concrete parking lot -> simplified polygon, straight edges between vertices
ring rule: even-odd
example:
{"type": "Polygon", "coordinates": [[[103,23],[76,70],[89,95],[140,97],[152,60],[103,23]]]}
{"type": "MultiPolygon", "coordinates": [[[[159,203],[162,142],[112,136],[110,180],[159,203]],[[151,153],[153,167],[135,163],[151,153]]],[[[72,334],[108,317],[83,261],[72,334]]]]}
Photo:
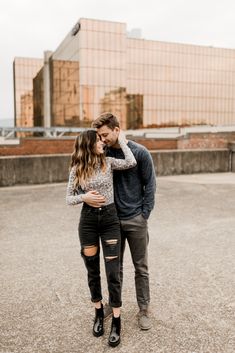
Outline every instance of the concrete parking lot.
{"type": "MultiPolygon", "coordinates": [[[[146,332],[139,331],[136,318],[137,308],[135,296],[133,268],[128,250],[125,259],[125,271],[123,295],[122,324],[122,343],[116,348],[108,348],[107,341],[110,324],[110,319],[105,324],[105,335],[100,338],[93,337],[91,331],[94,312],[90,302],[84,265],[81,259],[77,231],[80,207],[69,207],[65,205],[66,183],[28,186],[20,186],[0,188],[0,245],[1,257],[0,322],[1,328],[0,353],[89,353],[114,351],[126,353],[235,353],[235,173],[223,173],[221,174],[200,174],[162,177],[158,178],[158,186],[155,209],[149,221],[150,240],[149,251],[151,298],[152,329],[146,332]]],[[[103,264],[102,262],[104,297],[107,297],[103,264]]]]}

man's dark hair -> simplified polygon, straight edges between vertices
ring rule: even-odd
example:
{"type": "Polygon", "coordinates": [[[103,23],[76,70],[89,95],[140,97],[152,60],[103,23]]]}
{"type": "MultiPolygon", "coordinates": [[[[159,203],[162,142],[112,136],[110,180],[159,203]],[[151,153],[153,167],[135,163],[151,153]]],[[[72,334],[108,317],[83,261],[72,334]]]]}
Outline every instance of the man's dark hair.
{"type": "Polygon", "coordinates": [[[93,128],[97,128],[98,129],[105,125],[106,126],[112,130],[114,130],[115,127],[120,127],[119,121],[118,120],[116,116],[115,116],[111,113],[102,113],[98,118],[93,121],[92,126],[93,128]]]}

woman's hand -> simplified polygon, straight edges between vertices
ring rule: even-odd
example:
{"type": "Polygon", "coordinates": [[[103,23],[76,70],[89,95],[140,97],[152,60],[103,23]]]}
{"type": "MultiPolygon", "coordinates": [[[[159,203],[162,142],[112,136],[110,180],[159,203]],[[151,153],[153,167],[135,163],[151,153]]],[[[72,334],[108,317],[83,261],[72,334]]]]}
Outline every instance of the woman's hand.
{"type": "Polygon", "coordinates": [[[118,136],[118,142],[121,142],[122,141],[126,143],[129,141],[127,140],[125,135],[123,131],[121,129],[118,136]]]}
{"type": "Polygon", "coordinates": [[[92,190],[82,195],[82,200],[87,204],[93,207],[98,207],[96,208],[103,206],[105,202],[105,197],[100,194],[96,190],[92,190]]]}

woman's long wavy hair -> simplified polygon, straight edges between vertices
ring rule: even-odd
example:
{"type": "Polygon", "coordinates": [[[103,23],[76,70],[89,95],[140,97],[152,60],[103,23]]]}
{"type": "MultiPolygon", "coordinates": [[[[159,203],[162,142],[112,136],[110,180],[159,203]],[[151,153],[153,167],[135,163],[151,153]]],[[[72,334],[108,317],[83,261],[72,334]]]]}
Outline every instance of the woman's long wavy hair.
{"type": "Polygon", "coordinates": [[[71,163],[70,167],[76,167],[76,176],[74,184],[74,188],[77,188],[78,185],[84,188],[88,180],[94,173],[96,166],[100,165],[102,171],[105,171],[106,167],[106,163],[104,154],[97,154],[96,149],[97,138],[97,134],[95,130],[86,130],[78,135],[75,140],[74,146],[74,150],[71,157],[71,163]]]}

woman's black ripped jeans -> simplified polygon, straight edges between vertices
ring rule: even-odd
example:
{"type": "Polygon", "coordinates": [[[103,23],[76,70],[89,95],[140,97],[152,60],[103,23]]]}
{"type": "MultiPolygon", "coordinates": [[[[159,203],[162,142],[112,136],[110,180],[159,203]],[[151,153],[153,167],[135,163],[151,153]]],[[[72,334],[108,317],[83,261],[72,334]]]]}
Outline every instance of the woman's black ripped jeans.
{"type": "Polygon", "coordinates": [[[120,268],[120,241],[121,237],[120,230],[120,225],[115,206],[116,205],[112,204],[98,208],[91,207],[84,203],[81,213],[79,225],[79,235],[81,246],[81,253],[88,272],[88,283],[90,290],[92,303],[102,300],[102,296],[100,272],[100,255],[99,239],[101,239],[102,248],[103,250],[109,295],[109,304],[113,307],[121,307],[121,300],[120,268]],[[85,253],[86,249],[93,249],[98,249],[94,256],[86,256],[85,253]]]}

